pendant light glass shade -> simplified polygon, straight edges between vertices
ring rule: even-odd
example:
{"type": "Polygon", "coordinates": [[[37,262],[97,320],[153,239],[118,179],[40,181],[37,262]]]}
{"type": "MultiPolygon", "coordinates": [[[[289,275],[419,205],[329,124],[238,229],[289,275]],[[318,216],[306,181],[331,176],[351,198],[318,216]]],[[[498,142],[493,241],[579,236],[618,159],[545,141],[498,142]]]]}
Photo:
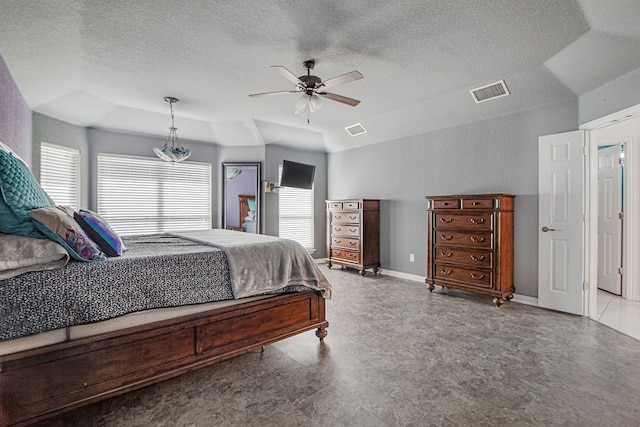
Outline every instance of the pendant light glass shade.
{"type": "Polygon", "coordinates": [[[191,154],[191,150],[184,148],[181,144],[176,132],[177,130],[174,124],[173,102],[174,104],[180,101],[176,98],[167,96],[163,99],[170,104],[172,126],[169,129],[170,131],[167,139],[165,143],[162,147],[154,147],[153,150],[158,157],[164,161],[176,163],[186,160],[191,154]]]}

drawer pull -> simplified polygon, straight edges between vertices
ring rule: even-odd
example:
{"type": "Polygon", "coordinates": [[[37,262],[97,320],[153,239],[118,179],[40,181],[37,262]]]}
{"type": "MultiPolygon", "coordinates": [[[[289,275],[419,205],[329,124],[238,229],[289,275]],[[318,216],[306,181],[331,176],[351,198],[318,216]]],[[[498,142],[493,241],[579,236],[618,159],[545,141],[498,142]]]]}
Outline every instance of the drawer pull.
{"type": "Polygon", "coordinates": [[[470,221],[474,224],[482,224],[486,221],[484,220],[486,219],[482,218],[478,220],[474,219],[476,218],[471,218],[470,221]]]}
{"type": "Polygon", "coordinates": [[[442,202],[443,207],[444,206],[448,206],[450,204],[447,202],[442,202]]]}
{"type": "Polygon", "coordinates": [[[453,271],[452,269],[444,270],[444,268],[441,268],[440,271],[442,274],[448,275],[452,273],[453,271]]]}
{"type": "Polygon", "coordinates": [[[355,246],[359,243],[358,242],[350,241],[349,244],[353,246],[355,246]]]}
{"type": "Polygon", "coordinates": [[[477,238],[473,236],[470,237],[471,241],[478,243],[479,241],[480,243],[485,241],[485,237],[477,238]]]}
{"type": "Polygon", "coordinates": [[[471,273],[470,276],[471,278],[476,280],[480,280],[484,279],[485,275],[484,274],[476,275],[475,273],[471,273]]]}
{"type": "Polygon", "coordinates": [[[337,256],[341,255],[341,252],[336,250],[335,252],[334,250],[335,255],[337,256]]]}
{"type": "Polygon", "coordinates": [[[340,244],[341,242],[341,240],[339,239],[334,239],[334,243],[336,244],[340,244]]]}
{"type": "Polygon", "coordinates": [[[359,217],[356,215],[350,215],[349,218],[353,220],[357,219],[359,217]]]}
{"type": "Polygon", "coordinates": [[[334,227],[334,230],[337,231],[341,231],[341,227],[334,227]]]}
{"type": "Polygon", "coordinates": [[[481,203],[476,201],[471,203],[473,204],[471,205],[476,206],[480,204],[481,203]]]}
{"type": "Polygon", "coordinates": [[[486,256],[482,255],[478,257],[476,257],[476,256],[472,254],[471,256],[470,254],[470,258],[475,261],[482,261],[486,258],[484,257],[486,256]]]}
{"type": "Polygon", "coordinates": [[[336,219],[340,219],[343,217],[340,215],[334,214],[334,216],[336,219]]]}
{"type": "Polygon", "coordinates": [[[451,223],[453,220],[453,218],[440,218],[440,221],[443,223],[451,223]]]}
{"type": "Polygon", "coordinates": [[[442,240],[452,240],[453,236],[454,235],[447,235],[449,236],[441,235],[440,236],[442,240]]]}
{"type": "Polygon", "coordinates": [[[446,257],[451,257],[453,255],[452,252],[449,252],[445,254],[445,252],[441,251],[440,250],[440,255],[446,257]]]}
{"type": "Polygon", "coordinates": [[[357,257],[357,255],[355,254],[348,254],[349,257],[353,259],[357,257]]]}
{"type": "Polygon", "coordinates": [[[357,230],[357,228],[349,228],[349,230],[350,232],[355,233],[357,230]]]}

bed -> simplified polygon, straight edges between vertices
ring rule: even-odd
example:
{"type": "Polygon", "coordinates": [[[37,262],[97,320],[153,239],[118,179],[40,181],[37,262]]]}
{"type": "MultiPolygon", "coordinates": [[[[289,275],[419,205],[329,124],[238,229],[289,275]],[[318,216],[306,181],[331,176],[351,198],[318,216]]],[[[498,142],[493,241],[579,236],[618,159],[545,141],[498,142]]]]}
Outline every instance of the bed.
{"type": "Polygon", "coordinates": [[[273,237],[225,230],[198,231],[134,237],[123,240],[128,249],[122,256],[90,263],[71,260],[63,269],[50,260],[41,270],[31,266],[28,271],[0,280],[0,400],[0,426],[28,424],[80,406],[146,386],[247,352],[288,337],[314,329],[321,342],[326,335],[325,301],[331,290],[312,258],[294,242],[273,237]],[[223,290],[210,291],[208,283],[220,283],[223,290]],[[26,297],[13,296],[27,289],[26,297]]]}

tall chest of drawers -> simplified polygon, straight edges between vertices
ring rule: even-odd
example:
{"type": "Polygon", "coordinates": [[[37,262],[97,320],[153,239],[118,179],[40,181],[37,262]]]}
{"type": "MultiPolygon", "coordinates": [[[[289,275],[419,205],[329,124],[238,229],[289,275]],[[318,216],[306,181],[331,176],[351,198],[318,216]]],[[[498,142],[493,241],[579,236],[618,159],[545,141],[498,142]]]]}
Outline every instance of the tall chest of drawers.
{"type": "Polygon", "coordinates": [[[350,199],[346,200],[327,200],[327,265],[330,269],[334,264],[359,270],[360,275],[365,276],[365,269],[372,268],[375,274],[379,268],[379,200],[365,199],[350,199]]]}
{"type": "Polygon", "coordinates": [[[513,276],[513,236],[514,196],[505,194],[484,194],[476,195],[426,196],[428,204],[427,217],[428,234],[427,259],[427,277],[425,281],[430,292],[437,285],[469,291],[494,297],[493,301],[498,307],[512,298],[515,291],[513,276]]]}

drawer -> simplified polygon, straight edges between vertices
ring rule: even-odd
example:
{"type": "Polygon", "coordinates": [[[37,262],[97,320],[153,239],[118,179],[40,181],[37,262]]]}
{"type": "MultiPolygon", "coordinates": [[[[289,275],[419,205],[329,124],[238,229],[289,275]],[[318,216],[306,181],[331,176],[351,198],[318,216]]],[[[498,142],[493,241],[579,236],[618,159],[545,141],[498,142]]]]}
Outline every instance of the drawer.
{"type": "Polygon", "coordinates": [[[492,267],[492,260],[493,252],[486,250],[462,249],[462,248],[447,246],[435,246],[433,250],[433,259],[437,262],[446,262],[466,264],[466,265],[490,268],[492,267]]]}
{"type": "Polygon", "coordinates": [[[359,225],[343,225],[337,224],[339,225],[331,225],[331,233],[332,237],[335,236],[351,236],[360,237],[360,229],[359,225]]]}
{"type": "Polygon", "coordinates": [[[492,270],[482,270],[446,264],[436,263],[434,266],[433,275],[435,279],[448,280],[464,283],[470,286],[491,289],[492,287],[492,270]]]}
{"type": "Polygon", "coordinates": [[[488,232],[472,231],[444,230],[434,230],[433,240],[433,244],[443,244],[492,249],[493,247],[493,234],[488,232]]]}
{"type": "Polygon", "coordinates": [[[338,249],[331,249],[331,257],[356,263],[360,263],[360,253],[358,252],[346,250],[338,249]]]}
{"type": "Polygon", "coordinates": [[[360,224],[360,212],[331,212],[331,223],[337,223],[350,224],[348,223],[356,224],[360,224]]]}
{"type": "Polygon", "coordinates": [[[477,199],[462,199],[463,206],[462,204],[463,209],[494,209],[494,198],[479,198],[477,199]]]}
{"type": "Polygon", "coordinates": [[[360,250],[360,243],[359,239],[353,239],[338,237],[332,237],[331,240],[331,246],[333,247],[335,246],[344,248],[348,248],[356,250],[360,250]]]}
{"type": "Polygon", "coordinates": [[[435,228],[465,228],[485,230],[492,230],[493,226],[493,213],[464,214],[456,212],[457,213],[434,213],[434,224],[435,228]]]}
{"type": "Polygon", "coordinates": [[[460,207],[460,200],[458,199],[433,199],[432,202],[433,206],[432,209],[459,209],[460,207]]]}
{"type": "Polygon", "coordinates": [[[360,208],[359,203],[360,202],[343,202],[343,209],[346,210],[356,210],[360,208]]]}
{"type": "Polygon", "coordinates": [[[329,202],[328,205],[328,209],[331,210],[342,210],[343,206],[343,203],[341,202],[329,202]]]}

